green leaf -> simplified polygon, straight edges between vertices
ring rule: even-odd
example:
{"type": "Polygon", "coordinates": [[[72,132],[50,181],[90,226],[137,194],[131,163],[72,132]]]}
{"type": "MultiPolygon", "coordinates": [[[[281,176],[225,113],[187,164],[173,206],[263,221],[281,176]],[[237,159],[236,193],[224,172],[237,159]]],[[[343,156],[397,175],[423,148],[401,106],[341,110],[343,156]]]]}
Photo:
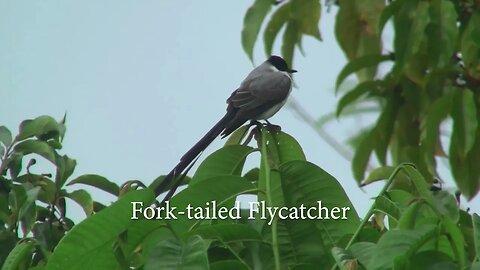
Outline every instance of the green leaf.
{"type": "Polygon", "coordinates": [[[477,79],[480,79],[480,47],[477,42],[478,32],[478,25],[480,25],[480,12],[476,9],[471,15],[466,28],[463,32],[461,40],[461,47],[462,59],[464,63],[465,68],[469,75],[477,79]]]}
{"type": "MultiPolygon", "coordinates": [[[[177,209],[186,209],[189,204],[192,209],[197,207],[201,207],[205,208],[207,202],[216,201],[217,207],[221,207],[224,203],[236,198],[238,195],[256,190],[254,185],[239,176],[218,176],[210,178],[204,179],[201,181],[192,181],[188,188],[181,191],[170,200],[170,205],[177,207],[177,209]]],[[[178,234],[187,233],[197,221],[196,219],[189,219],[186,212],[185,215],[177,216],[177,219],[165,220],[178,234]]],[[[191,211],[192,216],[195,211],[191,211]]]]}
{"type": "Polygon", "coordinates": [[[452,140],[451,145],[455,146],[458,152],[453,154],[461,156],[459,158],[463,159],[467,153],[472,147],[475,140],[477,126],[478,124],[476,116],[476,110],[473,93],[467,90],[456,91],[453,97],[453,104],[451,114],[453,121],[453,130],[451,140],[452,140]]]}
{"type": "Polygon", "coordinates": [[[243,139],[247,136],[249,135],[249,131],[250,125],[246,124],[248,125],[243,125],[243,126],[235,130],[232,134],[228,136],[226,143],[225,141],[225,146],[232,145],[236,145],[241,144],[243,139]]]}
{"type": "Polygon", "coordinates": [[[151,204],[154,199],[154,194],[149,188],[137,191],[129,192],[110,206],[86,219],[72,229],[69,233],[65,235],[56,247],[48,262],[46,270],[81,269],[111,269],[117,266],[113,252],[112,246],[114,241],[118,238],[119,234],[125,231],[133,221],[131,220],[132,202],[141,202],[145,205],[151,204]]]}
{"type": "Polygon", "coordinates": [[[76,190],[72,192],[65,194],[65,197],[67,197],[71,199],[81,206],[85,213],[87,217],[91,215],[93,212],[93,200],[90,194],[86,191],[82,189],[78,190],[76,190]]]}
{"type": "Polygon", "coordinates": [[[421,207],[424,203],[423,201],[414,201],[404,212],[399,220],[398,226],[398,229],[405,230],[413,230],[415,227],[416,221],[418,221],[419,211],[421,207]]]}
{"type": "Polygon", "coordinates": [[[283,36],[283,41],[281,49],[282,55],[285,60],[290,68],[292,65],[295,46],[295,45],[298,39],[299,32],[295,21],[289,21],[283,36]]]}
{"type": "Polygon", "coordinates": [[[385,87],[386,85],[385,81],[377,80],[373,81],[367,81],[360,83],[353,89],[346,93],[339,101],[337,107],[337,117],[340,115],[344,108],[353,103],[358,99],[365,94],[369,92],[374,92],[381,89],[385,87]]]}
{"type": "Polygon", "coordinates": [[[74,170],[76,166],[76,160],[70,158],[66,155],[60,156],[61,155],[56,155],[56,161],[57,167],[56,171],[55,180],[57,187],[62,188],[68,178],[72,175],[74,170]]]}
{"type": "Polygon", "coordinates": [[[448,217],[453,221],[458,223],[459,217],[459,210],[456,199],[453,195],[448,192],[444,190],[440,190],[440,191],[435,192],[433,197],[434,199],[436,209],[443,215],[444,215],[448,217]]]}
{"type": "Polygon", "coordinates": [[[397,205],[397,204],[387,197],[383,195],[381,195],[375,199],[375,210],[383,213],[396,220],[397,222],[400,218],[400,209],[397,205]]]}
{"type": "Polygon", "coordinates": [[[352,160],[352,169],[354,177],[357,181],[359,183],[364,179],[364,175],[367,168],[374,145],[373,144],[373,140],[374,130],[371,130],[367,136],[363,138],[356,150],[354,156],[352,160]]]}
{"type": "Polygon", "coordinates": [[[469,200],[478,192],[480,183],[480,169],[477,165],[480,161],[480,128],[477,122],[477,111],[475,107],[472,103],[474,98],[469,90],[456,91],[453,101],[452,111],[453,127],[453,131],[451,137],[449,153],[449,160],[454,178],[458,188],[469,200]],[[462,106],[460,109],[456,106],[462,106]]]}
{"type": "Polygon", "coordinates": [[[398,9],[400,5],[399,2],[393,1],[391,2],[390,2],[388,6],[385,7],[380,16],[379,21],[379,25],[378,27],[380,35],[383,31],[384,27],[388,21],[394,14],[398,12],[398,9]]]}
{"type": "Polygon", "coordinates": [[[267,146],[270,158],[274,160],[275,166],[277,166],[285,162],[295,160],[306,160],[305,155],[299,143],[293,137],[286,133],[282,132],[267,132],[267,146]]]}
{"type": "Polygon", "coordinates": [[[37,154],[52,162],[54,164],[56,164],[55,156],[55,152],[53,148],[45,142],[44,141],[36,140],[29,140],[21,142],[14,147],[14,151],[22,153],[23,155],[27,155],[33,153],[37,154]]]}
{"type": "Polygon", "coordinates": [[[433,198],[433,196],[430,190],[429,186],[425,180],[425,178],[421,175],[419,171],[411,165],[407,164],[405,164],[401,167],[403,167],[403,171],[409,176],[417,191],[420,196],[428,202],[430,206],[434,206],[435,204],[433,198]]]}
{"type": "Polygon", "coordinates": [[[429,9],[429,2],[421,1],[407,1],[401,5],[394,17],[394,22],[395,38],[394,43],[395,57],[396,61],[395,66],[395,71],[402,71],[411,58],[418,50],[421,43],[425,36],[424,33],[430,19],[428,11],[429,9]]]}
{"type": "Polygon", "coordinates": [[[166,270],[189,269],[209,269],[207,251],[209,243],[203,240],[200,236],[193,236],[184,243],[183,243],[178,240],[167,240],[159,242],[153,251],[149,253],[144,266],[144,270],[151,270],[162,269],[166,270]]]}
{"type": "Polygon", "coordinates": [[[21,265],[25,262],[31,260],[32,253],[35,247],[35,242],[27,239],[26,241],[22,241],[18,243],[15,247],[8,255],[2,267],[2,270],[15,270],[20,269],[21,265]]]}
{"type": "Polygon", "coordinates": [[[368,270],[389,269],[393,268],[394,262],[404,256],[409,256],[417,250],[426,242],[438,234],[438,227],[431,225],[430,225],[414,230],[391,230],[385,233],[380,239],[374,250],[373,255],[367,267],[368,270]]]}
{"type": "Polygon", "coordinates": [[[242,145],[230,145],[222,148],[216,151],[207,157],[199,166],[192,179],[192,183],[206,179],[214,176],[225,175],[241,175],[242,170],[246,159],[252,152],[256,151],[254,148],[242,145]]]}
{"type": "Polygon", "coordinates": [[[255,229],[248,225],[242,224],[215,224],[211,225],[199,227],[189,232],[190,235],[198,235],[205,239],[214,240],[218,240],[224,243],[246,241],[262,241],[262,237],[255,229]]]}
{"type": "Polygon", "coordinates": [[[59,135],[60,130],[57,121],[53,118],[49,116],[44,115],[31,120],[27,120],[23,121],[20,125],[20,129],[19,133],[16,138],[17,142],[34,136],[42,137],[46,140],[50,138],[54,138],[54,137],[59,135]]]}
{"type": "MultiPolygon", "coordinates": [[[[337,244],[340,239],[347,234],[353,233],[360,223],[359,218],[354,208],[342,187],[335,178],[314,164],[304,161],[297,160],[285,163],[280,166],[282,185],[285,198],[286,206],[299,206],[302,204],[306,206],[318,206],[318,201],[321,201],[321,205],[329,209],[336,207],[350,209],[346,212],[348,219],[330,219],[316,220],[315,225],[323,231],[325,237],[334,242],[331,244],[337,244]]],[[[294,227],[297,224],[289,224],[294,227]]]]}
{"type": "Polygon", "coordinates": [[[259,32],[264,19],[270,10],[272,5],[272,0],[256,0],[254,4],[248,9],[244,18],[244,23],[242,31],[242,45],[244,50],[247,54],[250,59],[253,60],[253,49],[259,32]]]}
{"type": "Polygon", "coordinates": [[[448,115],[451,110],[453,95],[454,92],[451,92],[435,100],[431,105],[422,124],[422,131],[421,136],[422,148],[429,171],[432,175],[436,175],[436,162],[435,158],[437,150],[437,148],[439,145],[440,126],[443,121],[448,115]]]}
{"type": "Polygon", "coordinates": [[[357,242],[352,245],[349,249],[353,256],[358,259],[358,260],[363,266],[367,266],[370,262],[373,256],[374,256],[374,252],[376,247],[376,244],[368,242],[357,242]]]}
{"type": "Polygon", "coordinates": [[[229,270],[233,269],[238,270],[246,270],[250,269],[249,267],[242,263],[238,261],[234,260],[224,260],[220,261],[217,261],[211,264],[210,266],[210,270],[229,270]]]}
{"type": "Polygon", "coordinates": [[[289,19],[290,11],[290,3],[288,2],[278,8],[273,14],[264,31],[264,44],[266,55],[269,56],[272,54],[272,50],[275,39],[282,27],[287,21],[289,19]]]}
{"type": "Polygon", "coordinates": [[[35,202],[38,197],[39,193],[41,188],[37,186],[38,187],[29,188],[28,190],[24,190],[27,192],[25,193],[26,197],[25,200],[22,205],[18,205],[21,207],[18,213],[18,219],[20,219],[24,217],[25,215],[29,210],[29,208],[33,205],[35,208],[35,202]]]}
{"type": "Polygon", "coordinates": [[[381,165],[385,166],[387,162],[387,152],[390,145],[392,136],[396,122],[397,116],[399,109],[400,105],[399,104],[401,99],[396,94],[392,94],[388,99],[378,119],[374,130],[375,134],[375,143],[374,148],[377,158],[381,165]]]}
{"type": "Polygon", "coordinates": [[[459,269],[459,266],[453,262],[451,257],[444,253],[438,251],[432,250],[423,251],[418,253],[414,255],[410,261],[409,270],[435,270],[439,269],[444,270],[455,270],[459,269]]]}
{"type": "Polygon", "coordinates": [[[480,217],[478,214],[474,213],[472,215],[473,232],[474,236],[475,249],[477,258],[480,258],[480,217]]]}
{"type": "MultiPolygon", "coordinates": [[[[23,156],[25,156],[21,153],[16,153],[14,152],[12,156],[5,162],[7,162],[7,166],[10,172],[11,177],[14,179],[18,176],[22,168],[22,164],[23,156]]],[[[1,175],[4,172],[0,172],[1,175]]]]}
{"type": "Polygon", "coordinates": [[[367,178],[363,181],[362,180],[362,185],[367,185],[374,182],[382,180],[388,179],[393,172],[395,171],[395,167],[389,166],[384,166],[373,169],[370,173],[367,178]]]}
{"type": "Polygon", "coordinates": [[[450,242],[452,248],[456,257],[456,260],[459,265],[459,269],[464,269],[465,265],[465,260],[466,256],[465,251],[465,242],[462,233],[455,222],[454,222],[448,217],[442,217],[442,224],[445,231],[448,235],[448,239],[450,242]]]}
{"type": "Polygon", "coordinates": [[[356,261],[355,259],[350,252],[345,250],[345,249],[338,247],[333,247],[331,251],[332,255],[334,258],[336,262],[337,266],[339,266],[341,270],[342,269],[356,269],[356,261]]]}
{"type": "Polygon", "coordinates": [[[458,16],[453,2],[445,0],[431,2],[429,15],[431,19],[430,25],[428,25],[426,33],[428,37],[428,52],[432,65],[438,67],[443,67],[450,63],[457,45],[458,30],[457,23],[458,16]]]}
{"type": "Polygon", "coordinates": [[[83,184],[95,187],[99,189],[109,193],[115,196],[119,196],[119,186],[116,184],[101,176],[92,174],[86,174],[88,175],[83,175],[71,181],[66,185],[69,186],[76,184],[83,184]]]}
{"type": "Polygon", "coordinates": [[[2,142],[7,148],[12,142],[12,135],[8,128],[4,126],[0,126],[0,142],[2,142]]]}
{"type": "MultiPolygon", "coordinates": [[[[385,5],[385,1],[381,0],[364,0],[360,3],[355,1],[344,0],[340,2],[335,24],[335,33],[337,40],[348,60],[353,60],[364,55],[377,54],[381,54],[381,44],[378,26],[380,17],[385,5]]],[[[376,73],[376,68],[372,67],[361,71],[357,73],[360,81],[369,80],[373,78],[376,73]]]]}
{"type": "Polygon", "coordinates": [[[344,80],[350,75],[364,68],[375,66],[373,67],[377,67],[381,62],[385,61],[392,60],[392,56],[390,55],[371,54],[369,55],[365,55],[357,58],[347,63],[344,67],[340,72],[337,78],[336,83],[336,92],[344,80]]]}
{"type": "Polygon", "coordinates": [[[296,21],[299,32],[310,35],[321,41],[321,37],[319,28],[319,24],[321,9],[320,1],[316,0],[290,0],[290,11],[291,18],[296,21]]]}

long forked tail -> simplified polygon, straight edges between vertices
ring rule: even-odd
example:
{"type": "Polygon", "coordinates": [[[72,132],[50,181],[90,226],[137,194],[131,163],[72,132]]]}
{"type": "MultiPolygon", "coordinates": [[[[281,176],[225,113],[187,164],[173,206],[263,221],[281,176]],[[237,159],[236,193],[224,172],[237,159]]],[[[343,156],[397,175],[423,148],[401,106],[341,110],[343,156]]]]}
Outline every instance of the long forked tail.
{"type": "Polygon", "coordinates": [[[184,154],[178,163],[155,189],[155,196],[157,197],[170,186],[171,186],[170,190],[162,201],[162,204],[171,198],[182,180],[180,176],[187,171],[189,166],[211,143],[225,128],[228,123],[234,118],[235,114],[235,110],[229,109],[225,115],[192,147],[189,151],[184,154]]]}

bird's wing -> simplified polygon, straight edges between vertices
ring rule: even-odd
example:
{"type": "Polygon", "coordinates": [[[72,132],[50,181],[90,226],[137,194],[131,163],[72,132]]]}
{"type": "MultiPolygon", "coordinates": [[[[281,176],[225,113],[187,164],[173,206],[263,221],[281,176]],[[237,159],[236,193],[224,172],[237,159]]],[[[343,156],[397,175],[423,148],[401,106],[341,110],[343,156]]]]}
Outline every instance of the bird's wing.
{"type": "Polygon", "coordinates": [[[267,103],[270,104],[280,102],[287,98],[291,87],[291,79],[285,74],[278,72],[266,72],[259,76],[247,77],[236,91],[235,90],[227,101],[232,107],[239,109],[252,109],[263,106],[267,103]]]}

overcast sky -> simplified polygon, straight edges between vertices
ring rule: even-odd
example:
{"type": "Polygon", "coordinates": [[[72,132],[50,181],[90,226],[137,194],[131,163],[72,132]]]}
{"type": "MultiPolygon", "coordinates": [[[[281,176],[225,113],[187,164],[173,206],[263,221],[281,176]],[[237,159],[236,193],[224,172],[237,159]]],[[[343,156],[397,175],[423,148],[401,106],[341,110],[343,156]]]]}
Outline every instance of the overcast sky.
{"type": "MultiPolygon", "coordinates": [[[[46,114],[59,119],[67,112],[67,132],[62,152],[77,160],[78,164],[74,176],[89,173],[99,174],[119,184],[132,179],[138,179],[148,184],[159,175],[167,173],[179,159],[225,112],[225,100],[252,68],[265,60],[262,43],[258,43],[255,52],[255,64],[251,63],[241,48],[240,34],[245,12],[252,1],[147,1],[78,1],[44,0],[40,1],[0,0],[0,125],[7,125],[15,135],[22,120],[46,114]]],[[[292,95],[315,118],[335,110],[337,98],[332,94],[336,76],[346,62],[333,36],[335,10],[327,14],[324,9],[321,21],[322,43],[310,38],[304,38],[305,58],[298,51],[292,67],[300,71],[295,76],[297,86],[292,95]]],[[[345,189],[360,215],[366,213],[379,186],[360,190],[356,185],[351,174],[350,164],[321,139],[313,130],[286,107],[270,120],[297,139],[302,146],[308,159],[336,177],[345,189]]],[[[335,121],[328,128],[329,132],[341,142],[360,127],[362,123],[335,121]]],[[[113,199],[106,193],[93,191],[94,197],[106,203],[113,199]]],[[[222,143],[219,139],[208,148],[207,154],[221,147],[222,143]]],[[[35,169],[39,172],[51,170],[48,164],[42,163],[35,169]]],[[[74,207],[71,213],[79,219],[84,214],[74,207]]],[[[275,44],[275,53],[279,54],[279,44],[275,44]]]]}

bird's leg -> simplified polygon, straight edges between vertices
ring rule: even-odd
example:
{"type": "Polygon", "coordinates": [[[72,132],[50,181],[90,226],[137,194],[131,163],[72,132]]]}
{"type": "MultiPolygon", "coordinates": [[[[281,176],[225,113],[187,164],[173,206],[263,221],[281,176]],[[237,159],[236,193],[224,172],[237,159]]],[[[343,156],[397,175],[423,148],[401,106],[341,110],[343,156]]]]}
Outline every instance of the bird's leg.
{"type": "Polygon", "coordinates": [[[250,128],[252,126],[256,126],[256,128],[259,128],[263,126],[262,123],[258,122],[260,121],[255,120],[251,120],[249,124],[250,128]]]}
{"type": "Polygon", "coordinates": [[[265,120],[267,124],[267,128],[272,131],[279,132],[281,131],[281,126],[277,125],[275,125],[271,123],[267,120],[265,120]]]}

